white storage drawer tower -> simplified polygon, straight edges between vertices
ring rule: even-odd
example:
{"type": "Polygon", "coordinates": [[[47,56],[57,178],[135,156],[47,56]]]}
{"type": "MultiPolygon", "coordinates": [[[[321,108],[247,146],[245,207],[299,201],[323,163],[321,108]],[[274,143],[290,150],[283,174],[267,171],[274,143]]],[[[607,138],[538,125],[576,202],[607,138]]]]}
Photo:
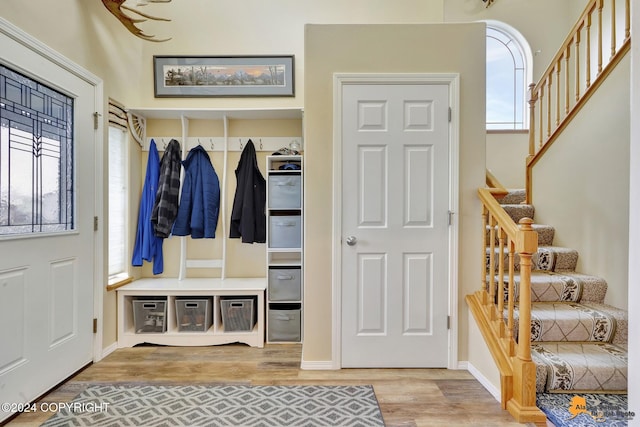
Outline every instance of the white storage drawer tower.
{"type": "Polygon", "coordinates": [[[273,155],[267,157],[267,267],[268,271],[267,298],[267,342],[302,342],[302,309],[303,293],[302,272],[303,262],[303,158],[298,155],[273,155]]]}
{"type": "Polygon", "coordinates": [[[183,160],[191,148],[201,144],[217,163],[216,169],[220,182],[220,216],[215,239],[195,239],[173,236],[165,240],[164,274],[159,277],[143,277],[117,289],[118,319],[118,346],[127,347],[142,343],[189,346],[212,345],[239,342],[262,348],[265,340],[276,342],[300,342],[302,327],[302,156],[267,156],[291,144],[302,145],[302,110],[296,109],[231,110],[194,109],[190,110],[140,109],[131,111],[132,133],[144,151],[148,150],[151,138],[155,140],[158,150],[162,151],[171,138],[181,143],[183,160]],[[236,182],[234,163],[250,138],[259,155],[267,158],[266,244],[243,244],[237,239],[229,239],[229,220],[236,182]],[[152,120],[156,133],[160,128],[161,136],[146,136],[147,120],[152,120]],[[266,134],[239,137],[243,129],[266,134]],[[181,135],[169,136],[166,129],[177,129],[181,135]],[[282,164],[288,164],[297,169],[279,169],[282,164]]]}

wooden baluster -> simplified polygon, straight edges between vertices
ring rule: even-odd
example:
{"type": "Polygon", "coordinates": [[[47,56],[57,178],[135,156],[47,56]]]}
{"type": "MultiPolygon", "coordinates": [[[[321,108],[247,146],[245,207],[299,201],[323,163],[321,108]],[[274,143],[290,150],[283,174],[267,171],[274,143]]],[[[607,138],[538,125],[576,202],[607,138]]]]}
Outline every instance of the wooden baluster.
{"type": "Polygon", "coordinates": [[[506,235],[502,227],[499,227],[499,248],[498,252],[499,256],[498,263],[498,288],[497,292],[498,306],[497,313],[500,320],[499,325],[499,335],[502,339],[505,335],[504,308],[504,269],[505,241],[506,235]]]}
{"type": "Polygon", "coordinates": [[[569,64],[571,48],[571,42],[566,46],[565,55],[565,96],[564,103],[565,101],[564,118],[568,115],[570,108],[570,64],[569,64]]]}
{"type": "Polygon", "coordinates": [[[616,14],[616,0],[611,0],[611,51],[610,60],[615,56],[616,50],[616,23],[617,19],[616,14]]]}
{"type": "Polygon", "coordinates": [[[625,40],[629,39],[630,37],[630,0],[626,0],[625,3],[625,40]]]}
{"type": "Polygon", "coordinates": [[[598,50],[598,58],[597,56],[598,61],[597,76],[601,74],[603,66],[602,60],[603,40],[603,33],[604,31],[602,22],[603,4],[603,0],[598,0],[597,5],[598,3],[598,45],[597,43],[598,50]]]}
{"type": "Polygon", "coordinates": [[[581,32],[583,27],[580,25],[576,33],[575,52],[575,98],[576,104],[579,100],[581,91],[580,90],[580,42],[581,32]]]}
{"type": "Polygon", "coordinates": [[[514,329],[514,316],[515,302],[514,287],[515,265],[515,258],[514,254],[515,250],[515,245],[513,241],[509,240],[508,250],[509,248],[509,263],[508,270],[509,268],[508,289],[508,322],[507,326],[509,341],[509,355],[514,357],[515,351],[515,339],[513,335],[514,329]]]}
{"type": "Polygon", "coordinates": [[[543,115],[544,111],[543,104],[544,106],[544,87],[541,83],[540,88],[540,92],[538,104],[539,108],[538,131],[539,137],[538,146],[538,150],[542,148],[543,142],[543,125],[544,119],[543,115]]]}
{"type": "Polygon", "coordinates": [[[587,15],[586,36],[586,43],[585,47],[586,63],[585,73],[586,83],[586,90],[591,86],[591,12],[587,15]]]}
{"type": "Polygon", "coordinates": [[[496,298],[495,300],[496,291],[495,264],[494,260],[495,250],[495,242],[496,223],[495,219],[489,211],[490,240],[489,251],[489,268],[488,272],[489,280],[489,289],[490,311],[490,320],[495,320],[495,306],[496,298]]]}
{"type": "Polygon", "coordinates": [[[529,165],[529,162],[535,157],[535,124],[536,116],[535,112],[536,104],[538,101],[537,93],[535,90],[535,84],[529,84],[529,115],[530,113],[529,122],[529,153],[526,162],[525,185],[525,202],[530,204],[532,201],[532,169],[529,165]]]}
{"type": "Polygon", "coordinates": [[[535,92],[535,84],[531,83],[529,86],[529,144],[529,158],[533,157],[535,154],[535,122],[536,118],[535,111],[535,107],[538,100],[537,92],[535,92]]]}
{"type": "Polygon", "coordinates": [[[556,99],[555,126],[554,130],[558,128],[560,121],[560,107],[561,91],[560,78],[562,55],[558,60],[556,64],[556,99]]]}
{"type": "Polygon", "coordinates": [[[551,101],[553,75],[554,74],[550,73],[547,79],[547,118],[546,116],[547,124],[547,130],[546,135],[547,139],[548,139],[551,133],[551,116],[552,106],[551,101]]]}
{"type": "Polygon", "coordinates": [[[483,203],[482,208],[482,241],[482,261],[481,265],[482,269],[481,274],[481,286],[482,304],[486,306],[487,302],[488,290],[486,253],[487,243],[487,226],[488,222],[487,218],[488,214],[488,209],[483,203]]]}

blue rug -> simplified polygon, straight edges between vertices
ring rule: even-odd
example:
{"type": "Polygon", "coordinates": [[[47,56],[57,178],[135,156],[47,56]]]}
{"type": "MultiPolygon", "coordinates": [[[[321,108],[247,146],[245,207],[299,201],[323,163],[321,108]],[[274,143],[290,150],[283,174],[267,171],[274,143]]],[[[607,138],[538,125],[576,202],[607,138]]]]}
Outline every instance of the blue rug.
{"type": "Polygon", "coordinates": [[[548,419],[557,427],[628,427],[628,420],[635,418],[636,414],[628,408],[627,394],[600,394],[578,393],[574,394],[556,393],[552,394],[538,393],[537,398],[537,406],[544,412],[548,419]]]}
{"type": "Polygon", "coordinates": [[[212,386],[196,385],[183,386],[149,385],[132,386],[131,385],[90,385],[71,402],[63,407],[42,425],[50,427],[93,426],[115,427],[122,426],[168,427],[183,426],[213,426],[274,427],[293,426],[316,427],[340,426],[359,427],[383,427],[384,423],[373,388],[369,385],[349,386],[255,386],[233,385],[212,386]]]}

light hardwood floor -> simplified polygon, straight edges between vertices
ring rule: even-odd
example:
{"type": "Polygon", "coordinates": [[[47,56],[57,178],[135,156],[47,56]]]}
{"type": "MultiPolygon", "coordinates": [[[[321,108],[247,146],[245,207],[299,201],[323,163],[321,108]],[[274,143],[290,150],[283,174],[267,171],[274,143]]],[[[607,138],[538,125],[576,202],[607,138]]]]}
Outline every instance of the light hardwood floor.
{"type": "MultiPolygon", "coordinates": [[[[467,371],[439,369],[353,369],[314,371],[300,369],[301,345],[267,345],[262,349],[236,344],[207,347],[175,347],[143,346],[117,350],[101,361],[86,368],[42,398],[45,402],[67,402],[77,395],[87,383],[123,383],[150,382],[166,384],[200,383],[204,384],[301,385],[349,385],[372,384],[387,427],[435,426],[475,426],[480,427],[503,426],[519,426],[506,411],[501,410],[499,403],[467,371]]],[[[37,426],[53,414],[50,413],[21,414],[9,422],[9,426],[37,426]]]]}

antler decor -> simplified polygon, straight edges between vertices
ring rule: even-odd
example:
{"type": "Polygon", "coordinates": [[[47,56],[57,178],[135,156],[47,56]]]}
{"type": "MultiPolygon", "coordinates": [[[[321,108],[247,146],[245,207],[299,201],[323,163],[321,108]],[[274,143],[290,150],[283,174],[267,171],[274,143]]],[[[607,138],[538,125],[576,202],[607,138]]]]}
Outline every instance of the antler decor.
{"type": "MultiPolygon", "coordinates": [[[[139,11],[124,5],[126,0],[102,0],[104,5],[125,27],[129,31],[136,36],[148,41],[159,42],[170,40],[170,38],[164,39],[158,39],[153,35],[145,34],[143,30],[137,27],[136,25],[149,19],[159,21],[172,21],[169,19],[152,16],[139,11]],[[124,13],[123,10],[126,10],[143,17],[147,19],[133,18],[124,13]]],[[[166,3],[172,0],[142,0],[139,5],[145,5],[150,2],[153,3],[166,3]]]]}
{"type": "Polygon", "coordinates": [[[481,0],[485,3],[485,7],[488,7],[492,5],[492,3],[496,0],[481,0]]]}

